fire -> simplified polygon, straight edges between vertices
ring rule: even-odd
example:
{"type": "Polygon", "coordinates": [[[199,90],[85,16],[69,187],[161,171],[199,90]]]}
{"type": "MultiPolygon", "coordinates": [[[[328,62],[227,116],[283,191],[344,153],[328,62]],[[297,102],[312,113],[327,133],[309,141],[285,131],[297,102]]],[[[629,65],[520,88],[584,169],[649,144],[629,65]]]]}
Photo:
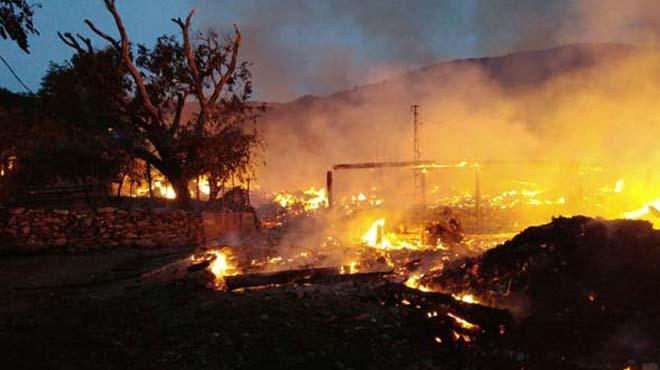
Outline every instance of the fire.
{"type": "Polygon", "coordinates": [[[219,251],[214,251],[210,253],[212,253],[215,257],[214,261],[210,264],[210,270],[217,278],[221,278],[227,275],[230,270],[234,269],[229,265],[227,256],[223,253],[219,251]]]}
{"type": "Polygon", "coordinates": [[[493,207],[503,209],[512,208],[517,205],[522,204],[533,206],[548,205],[562,205],[566,203],[566,199],[564,196],[560,196],[554,199],[542,198],[538,197],[544,193],[544,190],[518,189],[512,189],[493,196],[488,199],[489,204],[493,207]]]}
{"type": "Polygon", "coordinates": [[[353,274],[358,272],[359,271],[358,267],[358,263],[355,261],[351,261],[346,265],[342,266],[340,270],[341,274],[353,274]]]}
{"type": "Polygon", "coordinates": [[[291,194],[283,193],[279,193],[274,196],[274,201],[278,204],[283,208],[287,208],[292,206],[295,202],[295,197],[291,194]]]}
{"type": "Polygon", "coordinates": [[[381,218],[372,223],[372,224],[368,231],[362,236],[361,240],[370,247],[387,249],[391,247],[391,244],[387,238],[382,234],[384,233],[385,219],[381,218]]]}
{"type": "Polygon", "coordinates": [[[644,219],[651,218],[647,216],[653,216],[653,223],[655,227],[660,227],[660,198],[646,204],[642,207],[636,210],[624,213],[624,218],[629,219],[644,219]]]}
{"type": "Polygon", "coordinates": [[[471,294],[462,294],[458,295],[452,295],[454,299],[467,303],[474,304],[476,304],[481,303],[471,294]]]}
{"type": "Polygon", "coordinates": [[[368,196],[363,192],[348,196],[344,196],[340,198],[336,201],[336,208],[344,211],[346,215],[351,215],[362,209],[377,207],[381,206],[384,202],[383,199],[379,198],[376,194],[376,188],[371,188],[372,192],[368,196]]]}
{"type": "Polygon", "coordinates": [[[623,191],[624,184],[624,180],[623,179],[619,179],[615,184],[614,191],[615,193],[619,193],[623,191]]]}
{"type": "Polygon", "coordinates": [[[625,184],[625,183],[624,179],[620,178],[614,184],[614,186],[604,186],[600,188],[600,191],[604,193],[619,193],[623,192],[625,184]]]}
{"type": "Polygon", "coordinates": [[[432,291],[431,288],[425,285],[421,284],[421,281],[422,275],[417,274],[413,274],[404,283],[407,287],[419,290],[424,292],[428,292],[432,291]]]}
{"type": "Polygon", "coordinates": [[[328,202],[327,193],[324,188],[318,189],[318,190],[313,187],[304,191],[305,199],[304,204],[304,209],[308,211],[318,209],[322,207],[328,207],[328,202]]]}
{"type": "Polygon", "coordinates": [[[300,205],[303,210],[308,212],[321,208],[328,207],[328,201],[327,192],[325,188],[316,189],[315,187],[311,187],[301,192],[295,193],[281,192],[275,193],[273,197],[273,201],[283,208],[290,209],[296,206],[300,205]]]}
{"type": "Polygon", "coordinates": [[[447,316],[453,319],[458,325],[467,330],[478,330],[479,326],[468,321],[455,314],[449,312],[448,311],[447,316]]]}
{"type": "Polygon", "coordinates": [[[391,232],[385,232],[385,218],[380,218],[372,223],[368,231],[361,236],[360,241],[370,247],[385,250],[412,249],[421,249],[420,245],[410,241],[404,240],[395,233],[391,232]]]}
{"type": "Polygon", "coordinates": [[[238,269],[234,261],[226,250],[209,250],[200,255],[199,254],[190,256],[191,262],[198,263],[206,261],[210,261],[207,269],[214,275],[214,286],[217,288],[224,288],[224,277],[235,275],[239,273],[238,269]]]}

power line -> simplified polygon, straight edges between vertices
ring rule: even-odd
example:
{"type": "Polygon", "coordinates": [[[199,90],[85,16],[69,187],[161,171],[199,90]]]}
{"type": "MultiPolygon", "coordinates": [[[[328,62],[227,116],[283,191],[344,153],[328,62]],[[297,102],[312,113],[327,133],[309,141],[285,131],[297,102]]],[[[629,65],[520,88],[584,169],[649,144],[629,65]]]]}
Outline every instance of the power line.
{"type": "Polygon", "coordinates": [[[0,55],[0,60],[4,63],[11,73],[16,79],[23,87],[28,93],[33,94],[33,92],[20,78],[6,60],[0,55]]]}

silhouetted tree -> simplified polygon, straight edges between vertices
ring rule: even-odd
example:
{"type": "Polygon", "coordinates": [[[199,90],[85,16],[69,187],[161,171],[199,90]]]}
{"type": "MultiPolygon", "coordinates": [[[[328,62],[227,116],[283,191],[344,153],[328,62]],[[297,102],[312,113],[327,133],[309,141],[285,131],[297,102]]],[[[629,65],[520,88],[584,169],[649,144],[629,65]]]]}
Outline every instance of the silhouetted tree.
{"type": "MultiPolygon", "coordinates": [[[[250,158],[250,149],[259,142],[256,134],[245,130],[246,123],[254,122],[258,111],[247,103],[252,93],[251,76],[245,62],[238,63],[238,53],[241,43],[241,34],[236,26],[234,36],[222,36],[212,31],[207,33],[193,32],[190,28],[194,10],[183,20],[179,18],[172,20],[180,27],[182,34],[182,43],[172,36],[160,36],[152,50],[140,44],[135,55],[131,52],[128,35],[113,0],[104,0],[107,9],[112,15],[120,35],[118,40],[97,28],[90,20],[84,20],[92,31],[109,42],[113,50],[121,59],[121,66],[116,66],[112,74],[127,70],[126,76],[130,76],[129,86],[124,85],[125,79],[122,74],[121,83],[110,84],[105,91],[125,119],[116,121],[122,124],[112,128],[127,151],[134,157],[144,160],[157,169],[171,182],[180,204],[187,205],[190,199],[189,182],[212,168],[204,159],[218,161],[210,153],[230,152],[241,158],[232,157],[231,162],[242,163],[250,158]],[[227,149],[231,142],[246,146],[238,150],[227,149]],[[183,109],[193,106],[195,111],[187,114],[183,109]],[[242,136],[241,140],[235,140],[237,135],[242,136]]],[[[59,36],[62,40],[77,51],[80,56],[97,54],[87,37],[66,33],[59,36]]],[[[240,169],[243,165],[227,165],[228,169],[240,169]]],[[[96,73],[106,72],[100,69],[96,73]]]]}
{"type": "Polygon", "coordinates": [[[31,95],[13,93],[0,87],[0,194],[2,198],[6,198],[12,194],[16,190],[15,172],[18,158],[23,157],[34,145],[33,140],[34,122],[40,118],[33,113],[36,112],[37,99],[31,95]]]}
{"type": "Polygon", "coordinates": [[[232,177],[242,182],[248,181],[248,176],[252,173],[251,169],[254,159],[252,156],[252,149],[255,143],[260,143],[260,137],[256,132],[249,134],[238,128],[230,126],[222,131],[219,135],[215,135],[206,139],[201,146],[201,161],[203,173],[207,175],[209,186],[209,201],[215,200],[223,189],[225,183],[229,181],[232,177]]]}
{"type": "Polygon", "coordinates": [[[119,106],[108,91],[123,93],[130,84],[126,75],[121,73],[121,59],[114,50],[110,49],[93,54],[75,55],[63,65],[52,64],[43,80],[41,89],[37,95],[12,93],[7,91],[0,91],[0,170],[4,174],[1,185],[5,196],[26,185],[45,185],[57,183],[86,183],[93,182],[106,183],[117,180],[132,164],[132,160],[119,143],[119,135],[115,132],[130,126],[122,115],[116,111],[119,106]]]}
{"type": "Polygon", "coordinates": [[[8,38],[16,42],[20,48],[29,54],[28,34],[39,34],[33,23],[33,19],[34,13],[33,9],[40,5],[30,5],[26,0],[0,0],[0,36],[4,39],[8,38]]]}
{"type": "Polygon", "coordinates": [[[113,49],[106,49],[93,53],[75,54],[71,60],[61,65],[52,64],[43,80],[39,95],[43,113],[47,115],[51,124],[55,129],[50,140],[42,145],[41,151],[47,157],[59,158],[59,163],[54,160],[51,171],[43,171],[44,181],[54,175],[70,180],[82,181],[86,179],[103,182],[117,180],[124,169],[130,166],[131,161],[127,152],[118,144],[120,135],[116,132],[126,129],[130,125],[118,109],[122,106],[116,99],[126,92],[126,88],[130,85],[118,55],[113,49]]]}

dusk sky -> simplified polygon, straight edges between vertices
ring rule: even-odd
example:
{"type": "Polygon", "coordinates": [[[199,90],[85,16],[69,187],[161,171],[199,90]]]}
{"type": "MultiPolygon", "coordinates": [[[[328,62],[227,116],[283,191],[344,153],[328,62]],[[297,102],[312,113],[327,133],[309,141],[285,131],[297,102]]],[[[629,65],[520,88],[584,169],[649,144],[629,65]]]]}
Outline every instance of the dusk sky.
{"type": "MultiPolygon", "coordinates": [[[[132,41],[151,46],[158,35],[177,33],[178,28],[169,18],[183,16],[192,8],[198,8],[193,24],[200,29],[211,27],[225,29],[236,21],[244,33],[242,58],[251,62],[258,100],[285,101],[306,94],[327,94],[379,79],[436,61],[466,57],[496,55],[526,49],[539,49],[571,42],[622,42],[647,44],[655,42],[660,2],[655,0],[413,0],[409,1],[377,0],[354,1],[270,0],[206,0],[118,0],[118,5],[132,41]]],[[[43,5],[36,12],[35,23],[41,35],[29,37],[31,54],[25,54],[12,42],[0,39],[0,52],[30,88],[36,91],[50,61],[61,63],[71,56],[72,51],[57,38],[56,31],[79,32],[86,35],[92,34],[82,22],[87,17],[105,31],[116,34],[111,18],[100,0],[32,0],[43,5]]],[[[0,86],[15,91],[23,90],[4,65],[0,65],[0,86]]],[[[102,40],[93,37],[96,46],[106,46],[102,40]]]]}

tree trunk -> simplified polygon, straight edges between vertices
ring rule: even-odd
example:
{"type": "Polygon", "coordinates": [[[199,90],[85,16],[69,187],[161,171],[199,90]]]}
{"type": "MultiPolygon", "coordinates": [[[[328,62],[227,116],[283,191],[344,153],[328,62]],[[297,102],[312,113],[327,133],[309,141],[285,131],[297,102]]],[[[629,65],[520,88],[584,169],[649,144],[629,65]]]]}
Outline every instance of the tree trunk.
{"type": "Polygon", "coordinates": [[[178,165],[168,166],[163,163],[158,164],[156,163],[152,163],[165,177],[170,183],[175,193],[177,205],[182,208],[189,208],[191,205],[191,195],[188,187],[190,179],[183,175],[183,171],[178,165]]]}
{"type": "Polygon", "coordinates": [[[179,178],[168,177],[176,194],[176,200],[178,205],[182,208],[189,208],[191,204],[191,196],[188,187],[188,183],[189,183],[188,179],[179,178]]]}
{"type": "Polygon", "coordinates": [[[153,183],[151,175],[151,165],[147,160],[146,162],[146,177],[148,184],[148,188],[149,200],[153,199],[153,183]]]}
{"type": "Polygon", "coordinates": [[[197,176],[196,181],[196,200],[199,201],[200,199],[200,183],[199,185],[200,180],[200,176],[197,176]]]}
{"type": "Polygon", "coordinates": [[[220,182],[215,176],[209,175],[208,182],[209,180],[209,189],[208,202],[212,202],[216,200],[219,193],[221,189],[221,185],[220,182]]]}
{"type": "Polygon", "coordinates": [[[117,191],[116,196],[119,197],[121,196],[121,192],[124,182],[126,175],[124,174],[122,174],[121,177],[118,187],[117,191]]]}

